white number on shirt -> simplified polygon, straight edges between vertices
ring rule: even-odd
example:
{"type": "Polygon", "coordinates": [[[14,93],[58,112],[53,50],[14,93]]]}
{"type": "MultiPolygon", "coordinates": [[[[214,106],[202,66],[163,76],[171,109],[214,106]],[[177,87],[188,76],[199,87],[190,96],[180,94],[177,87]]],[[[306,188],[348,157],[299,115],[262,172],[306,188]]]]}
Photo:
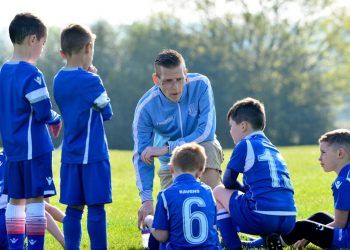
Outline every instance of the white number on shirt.
{"type": "Polygon", "coordinates": [[[205,207],[206,205],[203,199],[199,197],[190,197],[185,200],[183,204],[182,210],[183,218],[183,226],[184,236],[187,242],[191,243],[192,244],[198,244],[202,243],[206,241],[208,236],[208,221],[206,216],[203,212],[199,211],[197,211],[191,212],[191,208],[194,204],[199,206],[200,207],[205,207]],[[199,226],[199,232],[197,236],[196,237],[193,233],[193,224],[196,219],[199,226]]]}

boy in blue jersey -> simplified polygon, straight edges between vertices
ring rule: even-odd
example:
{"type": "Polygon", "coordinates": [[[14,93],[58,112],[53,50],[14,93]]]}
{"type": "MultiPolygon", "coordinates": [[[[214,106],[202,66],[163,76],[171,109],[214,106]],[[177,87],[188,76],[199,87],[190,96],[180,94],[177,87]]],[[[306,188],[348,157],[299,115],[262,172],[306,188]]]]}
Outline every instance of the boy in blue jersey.
{"type": "Polygon", "coordinates": [[[3,194],[4,186],[4,176],[5,172],[6,156],[2,153],[4,152],[0,152],[0,249],[4,250],[8,249],[8,244],[6,226],[6,221],[5,216],[6,208],[8,201],[8,196],[5,194],[3,194]]]}
{"type": "Polygon", "coordinates": [[[292,230],[296,219],[296,209],[293,196],[294,192],[290,182],[289,176],[286,164],[278,150],[263,133],[266,121],[264,107],[262,103],[252,98],[246,98],[235,103],[230,109],[227,116],[231,128],[230,133],[236,146],[233,152],[224,175],[223,182],[224,186],[219,186],[214,189],[214,195],[217,201],[218,215],[218,226],[224,242],[229,249],[236,249],[241,247],[241,243],[237,233],[241,232],[258,235],[266,236],[273,233],[286,234],[292,230]],[[243,182],[245,193],[233,189],[239,173],[243,173],[243,182]]]}
{"type": "Polygon", "coordinates": [[[96,73],[97,69],[92,66],[95,36],[88,27],[72,23],[61,32],[61,54],[66,60],[66,66],[61,69],[54,78],[54,96],[64,121],[64,135],[61,162],[61,189],[60,202],[67,205],[66,214],[63,224],[65,243],[67,249],[79,249],[82,233],[81,222],[84,206],[88,205],[87,227],[90,239],[90,249],[107,249],[106,215],[104,205],[112,202],[111,191],[111,176],[108,149],[103,122],[110,119],[113,115],[111,105],[101,79],[96,73]]]}
{"type": "Polygon", "coordinates": [[[29,13],[23,13],[15,16],[9,27],[9,33],[14,48],[12,58],[2,66],[0,74],[0,115],[1,119],[0,130],[4,149],[7,159],[5,178],[5,192],[10,198],[6,211],[6,224],[9,242],[9,249],[22,249],[25,231],[28,238],[28,249],[44,249],[44,238],[46,226],[45,209],[43,198],[51,196],[56,194],[52,176],[52,154],[53,146],[47,126],[57,138],[61,125],[61,117],[52,111],[49,95],[43,75],[38,68],[34,65],[40,56],[47,37],[47,28],[39,18],[29,13]]]}
{"type": "Polygon", "coordinates": [[[218,235],[216,229],[216,215],[215,200],[210,187],[203,183],[196,181],[204,171],[206,158],[205,152],[203,147],[195,143],[188,143],[176,148],[174,151],[169,164],[174,181],[172,185],[158,194],[155,216],[149,215],[145,218],[145,223],[151,230],[152,235],[158,240],[162,242],[167,242],[161,247],[168,249],[221,249],[219,244],[218,235]]]}
{"type": "Polygon", "coordinates": [[[350,206],[350,131],[345,129],[340,129],[328,132],[321,136],[319,140],[320,146],[320,155],[319,160],[324,171],[327,172],[336,172],[337,176],[331,187],[332,189],[334,201],[334,217],[324,213],[317,213],[306,220],[297,221],[293,230],[287,235],[282,236],[284,242],[288,244],[295,244],[296,248],[305,247],[309,241],[324,249],[350,249],[350,215],[349,217],[350,206]]]}

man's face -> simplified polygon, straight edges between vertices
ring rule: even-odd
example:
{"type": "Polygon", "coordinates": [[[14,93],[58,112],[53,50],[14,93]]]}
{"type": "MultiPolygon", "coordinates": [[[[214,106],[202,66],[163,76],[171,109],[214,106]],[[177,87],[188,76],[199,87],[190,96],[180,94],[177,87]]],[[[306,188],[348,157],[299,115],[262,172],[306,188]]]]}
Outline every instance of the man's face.
{"type": "Polygon", "coordinates": [[[160,66],[159,71],[156,77],[158,78],[158,82],[155,83],[160,87],[160,88],[164,95],[169,99],[174,102],[178,102],[181,98],[185,82],[186,82],[186,71],[185,67],[181,64],[181,65],[171,68],[167,68],[160,66]]]}

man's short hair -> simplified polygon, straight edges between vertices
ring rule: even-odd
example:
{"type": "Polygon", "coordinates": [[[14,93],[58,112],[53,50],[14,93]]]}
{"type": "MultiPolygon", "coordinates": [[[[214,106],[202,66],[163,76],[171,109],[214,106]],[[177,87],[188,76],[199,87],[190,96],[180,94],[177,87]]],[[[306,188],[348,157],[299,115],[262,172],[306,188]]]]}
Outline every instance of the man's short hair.
{"type": "Polygon", "coordinates": [[[65,55],[72,56],[72,55],[77,53],[87,45],[88,43],[93,42],[96,37],[92,32],[89,27],[77,24],[69,24],[61,33],[61,49],[65,55]]]}
{"type": "Polygon", "coordinates": [[[30,13],[19,13],[21,14],[17,14],[11,22],[9,28],[9,33],[11,41],[14,44],[22,44],[22,43],[26,37],[32,35],[36,35],[36,38],[39,40],[47,35],[47,28],[43,22],[37,17],[30,13]]]}
{"type": "Polygon", "coordinates": [[[263,103],[253,98],[248,97],[244,99],[240,100],[233,104],[233,105],[229,110],[227,116],[228,120],[232,119],[234,121],[238,124],[244,121],[249,122],[254,130],[264,130],[266,123],[265,109],[263,103]]]}
{"type": "Polygon", "coordinates": [[[331,146],[342,147],[346,150],[349,155],[350,153],[350,130],[346,129],[337,129],[328,132],[322,135],[319,139],[319,143],[324,142],[328,143],[331,146]]]}
{"type": "Polygon", "coordinates": [[[182,55],[178,52],[174,50],[170,49],[165,49],[167,50],[162,50],[157,56],[154,62],[155,72],[158,77],[159,75],[159,73],[160,67],[171,68],[177,67],[178,66],[182,64],[186,69],[185,61],[182,55]]]}
{"type": "Polygon", "coordinates": [[[177,147],[174,151],[171,158],[170,162],[174,167],[175,169],[179,169],[183,172],[192,172],[198,170],[203,171],[205,167],[206,161],[206,156],[204,147],[203,147],[196,143],[186,143],[181,146],[177,147]]]}

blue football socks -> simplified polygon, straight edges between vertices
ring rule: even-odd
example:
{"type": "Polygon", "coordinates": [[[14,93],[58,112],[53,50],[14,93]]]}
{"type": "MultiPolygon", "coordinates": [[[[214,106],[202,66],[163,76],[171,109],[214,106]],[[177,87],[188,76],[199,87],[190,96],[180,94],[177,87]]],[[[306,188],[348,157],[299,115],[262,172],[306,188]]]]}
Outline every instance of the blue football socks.
{"type": "Polygon", "coordinates": [[[95,206],[88,206],[87,227],[90,239],[90,245],[92,250],[98,250],[107,249],[107,235],[106,218],[106,214],[104,209],[104,205],[97,205],[95,206]]]}
{"type": "Polygon", "coordinates": [[[66,216],[64,217],[63,224],[64,237],[65,241],[66,249],[69,250],[78,250],[80,249],[80,245],[82,234],[82,229],[81,222],[83,211],[83,210],[73,208],[68,206],[66,210],[66,216]]]}

